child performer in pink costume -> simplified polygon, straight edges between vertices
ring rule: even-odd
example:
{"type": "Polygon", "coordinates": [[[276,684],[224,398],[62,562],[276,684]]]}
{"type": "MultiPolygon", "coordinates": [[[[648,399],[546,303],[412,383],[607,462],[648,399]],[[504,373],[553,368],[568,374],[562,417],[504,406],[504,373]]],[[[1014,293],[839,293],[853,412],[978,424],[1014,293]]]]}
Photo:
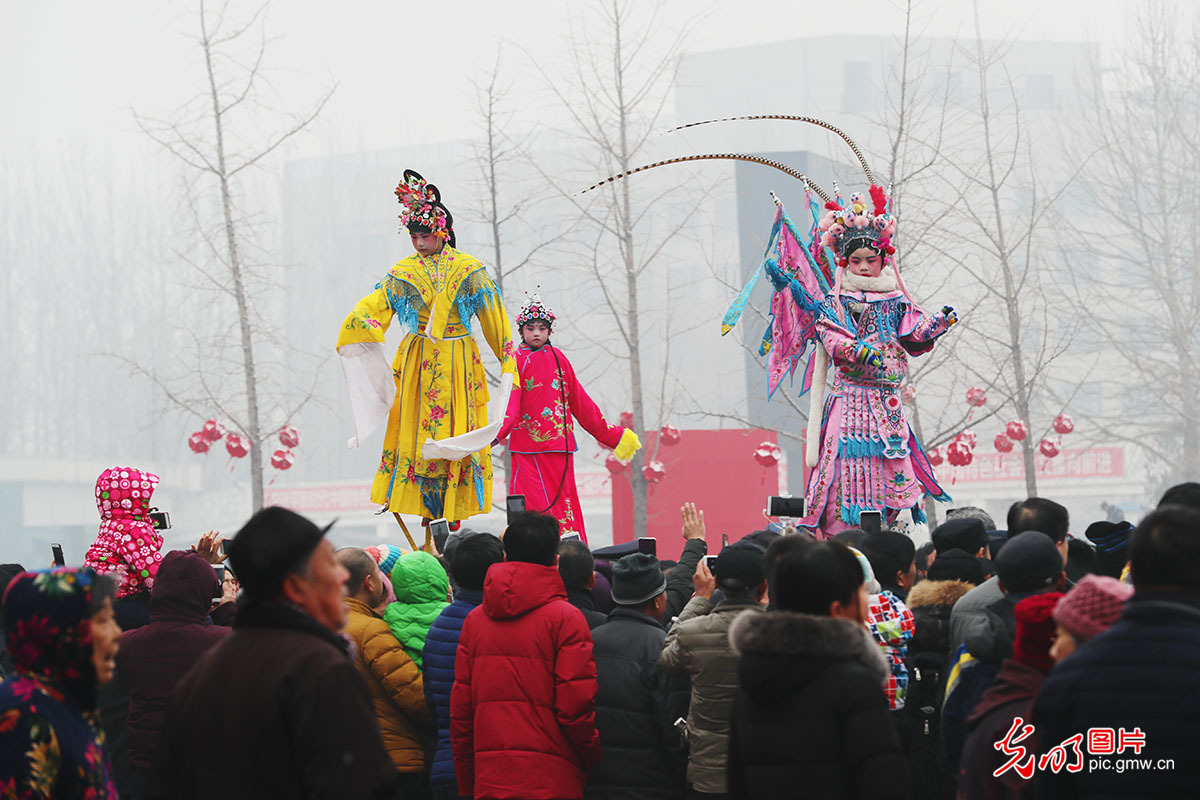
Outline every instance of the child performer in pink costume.
{"type": "Polygon", "coordinates": [[[626,427],[609,425],[594,402],[579,383],[569,359],[548,341],[556,316],[535,292],[525,303],[516,319],[522,342],[516,352],[519,380],[510,397],[504,422],[497,437],[497,443],[511,437],[508,447],[512,458],[512,473],[509,478],[509,493],[525,495],[526,509],[553,516],[559,521],[561,534],[578,534],[586,543],[586,534],[574,478],[573,455],[576,449],[573,418],[602,445],[614,449],[617,459],[629,460],[642,445],[635,433],[626,427]]]}

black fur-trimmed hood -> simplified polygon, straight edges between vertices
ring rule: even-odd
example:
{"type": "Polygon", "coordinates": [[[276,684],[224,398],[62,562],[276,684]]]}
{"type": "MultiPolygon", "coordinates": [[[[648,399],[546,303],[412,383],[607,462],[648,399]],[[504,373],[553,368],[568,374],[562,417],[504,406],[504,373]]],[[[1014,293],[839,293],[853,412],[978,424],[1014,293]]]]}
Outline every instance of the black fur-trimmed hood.
{"type": "Polygon", "coordinates": [[[883,683],[889,674],[887,662],[880,648],[864,625],[829,617],[782,611],[773,611],[766,613],[741,613],[729,629],[730,646],[742,657],[742,687],[752,694],[790,693],[796,691],[821,671],[839,662],[853,662],[883,683]]]}

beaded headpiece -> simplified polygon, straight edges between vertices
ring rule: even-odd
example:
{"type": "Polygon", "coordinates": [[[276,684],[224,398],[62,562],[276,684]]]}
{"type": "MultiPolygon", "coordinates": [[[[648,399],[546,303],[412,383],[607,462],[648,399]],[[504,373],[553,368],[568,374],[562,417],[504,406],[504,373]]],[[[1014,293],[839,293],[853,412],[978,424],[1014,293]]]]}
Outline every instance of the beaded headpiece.
{"type": "MultiPolygon", "coordinates": [[[[868,247],[883,255],[892,255],[896,251],[891,242],[896,230],[896,219],[889,214],[889,199],[881,186],[872,185],[869,190],[872,207],[868,209],[865,196],[857,192],[850,195],[849,203],[844,205],[835,183],[835,199],[826,203],[826,212],[816,225],[820,232],[819,247],[833,249],[843,263],[852,250],[861,247],[868,247]]],[[[818,247],[814,241],[814,251],[818,247]]]]}
{"type": "Polygon", "coordinates": [[[436,186],[428,182],[418,173],[412,170],[404,170],[403,179],[397,187],[395,193],[403,209],[399,217],[401,221],[401,234],[406,229],[411,232],[430,232],[442,239],[451,239],[453,235],[453,220],[448,210],[441,202],[440,192],[436,186]]]}
{"type": "Polygon", "coordinates": [[[556,318],[554,312],[544,303],[537,291],[528,296],[521,308],[516,318],[518,328],[534,320],[543,320],[552,328],[556,318]]]}

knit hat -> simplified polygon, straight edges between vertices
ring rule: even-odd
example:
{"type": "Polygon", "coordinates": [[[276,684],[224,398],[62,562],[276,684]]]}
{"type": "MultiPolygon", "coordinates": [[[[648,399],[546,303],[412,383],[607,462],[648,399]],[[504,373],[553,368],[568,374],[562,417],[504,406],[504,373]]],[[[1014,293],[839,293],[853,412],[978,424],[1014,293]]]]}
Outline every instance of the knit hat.
{"type": "Polygon", "coordinates": [[[996,573],[1006,593],[1021,594],[1042,592],[1051,588],[1056,584],[1063,571],[1062,557],[1052,539],[1044,533],[1036,531],[1026,531],[1008,540],[995,562],[996,573]]]}
{"type": "Polygon", "coordinates": [[[984,581],[984,570],[978,559],[963,550],[956,548],[951,548],[939,553],[927,570],[927,579],[933,581],[961,580],[977,586],[984,581]]]}
{"type": "Polygon", "coordinates": [[[617,605],[634,606],[641,605],[665,591],[666,581],[657,559],[647,554],[637,553],[622,558],[613,565],[612,598],[617,605]]]}
{"type": "Polygon", "coordinates": [[[989,537],[983,522],[977,518],[958,517],[949,520],[938,526],[932,533],[932,540],[939,554],[951,549],[960,549],[973,556],[981,548],[989,545],[989,537]]]}
{"type": "Polygon", "coordinates": [[[764,551],[756,546],[738,543],[724,547],[717,559],[714,572],[718,584],[722,587],[737,590],[757,587],[766,579],[763,565],[764,551]]]}
{"type": "Polygon", "coordinates": [[[379,554],[377,559],[381,572],[389,577],[396,562],[404,552],[399,547],[389,544],[382,544],[367,550],[374,550],[379,554]]]}
{"type": "Polygon", "coordinates": [[[1110,628],[1119,619],[1125,603],[1134,593],[1133,587],[1114,578],[1096,575],[1087,575],[1066,595],[1059,601],[1053,613],[1054,620],[1071,634],[1077,642],[1081,643],[1110,628]]]}
{"type": "Polygon", "coordinates": [[[1014,610],[1016,621],[1016,632],[1013,648],[1013,659],[1019,663],[1048,674],[1055,663],[1049,653],[1055,631],[1055,620],[1053,614],[1056,605],[1064,595],[1058,591],[1029,596],[1017,603],[1014,610]]]}
{"type": "Polygon", "coordinates": [[[881,592],[881,586],[875,577],[870,563],[866,556],[856,548],[852,547],[847,547],[856,557],[863,572],[864,580],[864,585],[868,594],[877,594],[881,592]]]}
{"type": "Polygon", "coordinates": [[[1117,523],[1105,521],[1098,521],[1089,525],[1085,532],[1086,538],[1092,542],[1099,553],[1120,553],[1128,549],[1135,527],[1127,521],[1117,523]]]}

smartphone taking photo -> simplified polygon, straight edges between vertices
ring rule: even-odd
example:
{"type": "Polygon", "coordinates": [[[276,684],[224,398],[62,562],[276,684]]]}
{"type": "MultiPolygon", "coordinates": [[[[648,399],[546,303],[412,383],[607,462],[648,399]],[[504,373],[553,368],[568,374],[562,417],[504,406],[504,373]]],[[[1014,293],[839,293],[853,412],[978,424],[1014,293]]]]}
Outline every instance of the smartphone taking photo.
{"type": "Polygon", "coordinates": [[[506,504],[507,522],[511,524],[514,515],[526,511],[525,495],[508,495],[506,499],[506,504]]]}
{"type": "Polygon", "coordinates": [[[639,537],[637,541],[638,545],[638,552],[656,557],[657,553],[656,546],[656,537],[639,537]]]}
{"type": "Polygon", "coordinates": [[[440,553],[449,536],[449,524],[447,518],[439,518],[429,522],[429,530],[436,548],[440,553]]]}
{"type": "Polygon", "coordinates": [[[57,567],[65,566],[65,561],[61,544],[59,543],[52,543],[51,547],[52,551],[53,561],[54,566],[59,566],[57,567]]]}
{"type": "Polygon", "coordinates": [[[212,602],[218,604],[222,602],[223,598],[223,591],[226,569],[225,565],[212,565],[219,583],[216,596],[212,598],[212,602]]]}
{"type": "Polygon", "coordinates": [[[797,519],[804,516],[804,497],[778,496],[768,496],[767,501],[766,516],[771,517],[797,519]]]}
{"type": "Polygon", "coordinates": [[[860,516],[860,527],[866,534],[879,533],[882,528],[882,512],[875,510],[863,510],[860,516]]]}

